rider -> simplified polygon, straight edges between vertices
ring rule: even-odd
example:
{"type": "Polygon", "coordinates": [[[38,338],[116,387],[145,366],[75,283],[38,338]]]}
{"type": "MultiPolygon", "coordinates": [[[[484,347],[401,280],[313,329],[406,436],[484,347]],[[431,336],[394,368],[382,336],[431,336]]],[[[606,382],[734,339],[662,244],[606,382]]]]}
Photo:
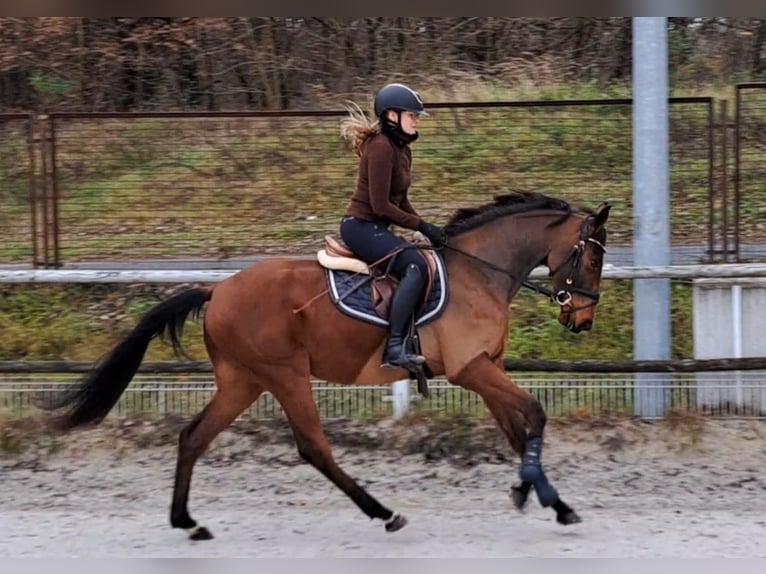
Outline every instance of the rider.
{"type": "MultiPolygon", "coordinates": [[[[411,145],[418,137],[417,127],[421,116],[428,115],[417,92],[401,83],[389,83],[377,92],[374,102],[375,121],[370,121],[357,107],[343,123],[342,134],[351,141],[353,151],[360,157],[357,184],[340,225],[340,237],[356,255],[369,264],[377,261],[409,242],[393,234],[389,228],[391,224],[422,232],[436,247],[444,241],[443,229],[423,220],[409,202],[407,192],[411,179],[411,145]]],[[[396,256],[391,268],[399,278],[399,284],[392,298],[389,319],[390,331],[381,366],[413,368],[423,362],[423,358],[407,351],[405,343],[409,325],[427,277],[427,266],[423,256],[418,249],[405,249],[396,256]]]]}

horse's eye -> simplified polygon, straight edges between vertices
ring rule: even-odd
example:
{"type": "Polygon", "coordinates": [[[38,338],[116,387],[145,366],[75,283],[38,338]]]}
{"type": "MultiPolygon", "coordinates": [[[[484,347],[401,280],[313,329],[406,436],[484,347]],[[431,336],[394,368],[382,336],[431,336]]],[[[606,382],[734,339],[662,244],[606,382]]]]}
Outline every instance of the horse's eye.
{"type": "Polygon", "coordinates": [[[602,258],[598,257],[591,259],[590,264],[591,268],[596,269],[600,269],[602,265],[602,258]]]}

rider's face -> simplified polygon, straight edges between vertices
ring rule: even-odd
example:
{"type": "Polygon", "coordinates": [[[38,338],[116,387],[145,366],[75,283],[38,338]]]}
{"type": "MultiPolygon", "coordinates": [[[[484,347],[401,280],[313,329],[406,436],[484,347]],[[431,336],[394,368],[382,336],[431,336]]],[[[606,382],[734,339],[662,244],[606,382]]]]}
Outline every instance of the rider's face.
{"type": "Polygon", "coordinates": [[[391,110],[389,113],[389,119],[395,123],[397,120],[397,113],[401,114],[400,115],[401,128],[403,132],[409,135],[414,135],[417,131],[417,127],[419,123],[419,113],[405,111],[399,112],[391,110]]]}

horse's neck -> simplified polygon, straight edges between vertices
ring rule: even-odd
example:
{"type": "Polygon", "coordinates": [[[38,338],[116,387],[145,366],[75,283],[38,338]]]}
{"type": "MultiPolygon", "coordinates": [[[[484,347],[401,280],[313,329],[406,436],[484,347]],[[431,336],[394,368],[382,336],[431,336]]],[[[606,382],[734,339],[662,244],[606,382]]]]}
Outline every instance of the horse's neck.
{"type": "Polygon", "coordinates": [[[487,280],[492,288],[502,290],[507,296],[512,296],[535,267],[546,258],[551,247],[548,235],[542,231],[553,216],[541,215],[539,216],[511,216],[500,218],[481,227],[454,238],[454,246],[492,265],[484,265],[475,260],[459,261],[462,257],[458,255],[451,260],[458,266],[467,264],[483,275],[478,280],[487,280]],[[493,266],[505,270],[505,274],[491,268],[493,266]]]}

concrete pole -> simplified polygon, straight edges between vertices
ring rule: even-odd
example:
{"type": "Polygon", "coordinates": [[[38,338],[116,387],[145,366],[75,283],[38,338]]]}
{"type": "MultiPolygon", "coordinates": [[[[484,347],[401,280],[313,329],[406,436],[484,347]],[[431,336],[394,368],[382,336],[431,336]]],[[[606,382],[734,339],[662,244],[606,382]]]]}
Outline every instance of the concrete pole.
{"type": "MultiPolygon", "coordinates": [[[[669,180],[668,75],[668,54],[667,21],[666,17],[633,17],[633,142],[634,262],[638,266],[669,265],[671,261],[669,180]]],[[[634,284],[634,360],[669,359],[671,354],[670,301],[670,279],[635,279],[634,284]]],[[[667,376],[638,373],[635,378],[635,408],[638,415],[645,418],[662,417],[670,405],[670,391],[661,381],[667,376]]]]}

